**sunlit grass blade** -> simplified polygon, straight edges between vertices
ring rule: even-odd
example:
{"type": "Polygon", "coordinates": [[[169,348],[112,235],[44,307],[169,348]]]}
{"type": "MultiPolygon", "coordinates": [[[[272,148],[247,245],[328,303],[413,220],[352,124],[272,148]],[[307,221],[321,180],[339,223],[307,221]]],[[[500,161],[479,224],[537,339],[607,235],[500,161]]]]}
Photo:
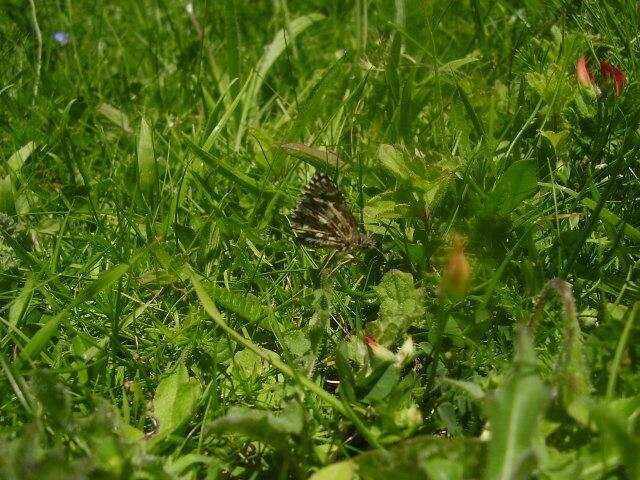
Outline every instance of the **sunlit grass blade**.
{"type": "Polygon", "coordinates": [[[127,116],[119,109],[107,103],[103,103],[97,106],[97,112],[104,116],[107,119],[115,125],[120,128],[126,133],[130,134],[134,132],[131,127],[127,116]]]}
{"type": "Polygon", "coordinates": [[[141,120],[137,148],[137,167],[139,188],[149,204],[151,205],[156,194],[158,185],[158,175],[154,149],[152,130],[146,120],[143,117],[141,120]]]}
{"type": "Polygon", "coordinates": [[[189,146],[193,152],[207,164],[211,168],[215,171],[219,171],[223,175],[233,182],[238,184],[249,191],[255,194],[268,193],[272,191],[269,187],[263,187],[256,181],[244,173],[228,164],[224,159],[217,157],[194,144],[189,141],[189,146]]]}
{"type": "Polygon", "coordinates": [[[272,66],[285,50],[287,46],[287,41],[291,41],[310,26],[324,18],[324,15],[317,13],[306,14],[292,20],[286,29],[284,28],[278,31],[271,42],[266,48],[256,67],[254,76],[244,98],[240,126],[236,135],[235,145],[238,149],[245,131],[249,123],[255,119],[256,105],[257,96],[268,73],[272,66]],[[291,38],[286,38],[288,34],[291,38]]]}
{"type": "Polygon", "coordinates": [[[297,382],[302,386],[316,395],[330,406],[353,422],[355,426],[372,447],[382,448],[377,440],[349,406],[321,388],[314,382],[303,375],[295,371],[281,360],[277,355],[258,346],[248,339],[239,334],[228,325],[225,319],[220,313],[195,274],[191,274],[191,282],[198,297],[203,307],[207,313],[223,331],[233,339],[258,355],[270,363],[288,377],[297,382]]]}

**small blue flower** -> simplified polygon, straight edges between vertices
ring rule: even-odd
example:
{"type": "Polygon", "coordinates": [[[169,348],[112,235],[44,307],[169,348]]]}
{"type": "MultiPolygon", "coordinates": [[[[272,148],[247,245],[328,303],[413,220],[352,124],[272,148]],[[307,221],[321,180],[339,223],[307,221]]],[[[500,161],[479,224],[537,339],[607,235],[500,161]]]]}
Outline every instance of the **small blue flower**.
{"type": "Polygon", "coordinates": [[[69,34],[65,32],[60,31],[56,31],[58,32],[53,33],[52,37],[59,45],[64,46],[68,44],[69,40],[69,34]]]}

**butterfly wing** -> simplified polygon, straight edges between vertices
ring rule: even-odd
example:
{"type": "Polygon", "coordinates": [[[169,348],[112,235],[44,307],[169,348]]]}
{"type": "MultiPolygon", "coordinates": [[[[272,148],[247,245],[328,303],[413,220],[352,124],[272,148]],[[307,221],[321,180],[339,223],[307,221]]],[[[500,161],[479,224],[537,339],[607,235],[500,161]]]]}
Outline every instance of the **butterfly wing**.
{"type": "Polygon", "coordinates": [[[340,191],[326,174],[317,174],[311,180],[304,190],[300,203],[292,215],[291,220],[293,230],[301,244],[311,247],[318,247],[333,248],[343,250],[354,248],[360,242],[360,235],[356,219],[349,210],[340,191]]]}

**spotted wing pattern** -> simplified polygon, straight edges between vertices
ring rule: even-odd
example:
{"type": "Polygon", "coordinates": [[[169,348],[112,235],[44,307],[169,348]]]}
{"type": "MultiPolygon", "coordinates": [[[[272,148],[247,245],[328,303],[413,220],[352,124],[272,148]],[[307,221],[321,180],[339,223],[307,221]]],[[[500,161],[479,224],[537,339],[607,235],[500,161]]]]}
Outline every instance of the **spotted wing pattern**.
{"type": "Polygon", "coordinates": [[[359,233],[357,221],[346,205],[343,195],[327,175],[323,174],[316,174],[306,186],[299,203],[291,218],[292,228],[299,242],[304,245],[311,247],[318,247],[331,248],[339,250],[351,250],[365,245],[367,239],[359,233]]]}

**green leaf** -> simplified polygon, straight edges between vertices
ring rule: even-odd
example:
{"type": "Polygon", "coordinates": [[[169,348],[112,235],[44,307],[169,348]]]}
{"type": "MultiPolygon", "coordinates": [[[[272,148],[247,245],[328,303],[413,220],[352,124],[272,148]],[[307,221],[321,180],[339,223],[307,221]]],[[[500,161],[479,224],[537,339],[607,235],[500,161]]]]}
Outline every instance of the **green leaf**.
{"type": "Polygon", "coordinates": [[[636,419],[638,410],[637,408],[631,418],[626,418],[617,411],[611,408],[609,404],[602,403],[591,406],[590,413],[590,417],[595,423],[604,436],[603,441],[606,443],[612,443],[615,449],[619,451],[622,458],[622,464],[624,466],[629,478],[640,478],[640,457],[637,452],[640,452],[640,438],[632,433],[637,423],[636,419]]]}
{"type": "Polygon", "coordinates": [[[466,91],[461,87],[459,83],[456,83],[457,90],[459,94],[469,118],[473,124],[477,137],[485,137],[484,127],[475,109],[472,104],[466,91]]]}
{"type": "Polygon", "coordinates": [[[22,147],[11,156],[7,162],[7,165],[11,171],[15,175],[19,178],[21,169],[25,162],[29,157],[35,150],[36,146],[35,142],[29,142],[22,147]]]}
{"type": "Polygon", "coordinates": [[[450,61],[439,67],[439,72],[449,75],[453,75],[460,69],[464,66],[481,60],[482,56],[481,51],[475,50],[461,58],[450,61]]]}
{"type": "Polygon", "coordinates": [[[410,326],[421,320],[425,313],[422,301],[423,293],[421,289],[415,287],[412,275],[398,270],[391,270],[385,274],[381,283],[375,289],[380,301],[379,319],[370,323],[367,328],[367,333],[373,337],[378,343],[384,346],[389,346],[400,338],[410,326]]]}
{"type": "Polygon", "coordinates": [[[355,391],[355,386],[356,382],[353,370],[349,362],[349,345],[345,341],[341,341],[336,348],[336,357],[335,362],[340,381],[339,390],[342,396],[349,402],[354,403],[358,400],[355,391]]]}
{"type": "Polygon", "coordinates": [[[188,479],[195,478],[189,472],[189,470],[198,465],[208,465],[216,458],[211,456],[194,453],[191,453],[180,457],[176,459],[168,458],[164,468],[167,473],[173,478],[188,479]]]}
{"type": "Polygon", "coordinates": [[[272,66],[278,58],[286,49],[288,42],[291,42],[299,34],[305,30],[314,23],[324,18],[324,15],[317,13],[312,13],[298,17],[292,20],[287,27],[282,29],[277,32],[272,41],[265,49],[263,54],[258,63],[256,70],[256,75],[254,83],[247,99],[248,101],[253,102],[258,94],[267,75],[272,66]]]}
{"type": "Polygon", "coordinates": [[[380,401],[387,397],[393,390],[393,389],[397,384],[400,378],[400,373],[398,367],[394,364],[388,366],[365,397],[364,400],[370,402],[380,401]]]}
{"type": "Polygon", "coordinates": [[[111,105],[106,103],[101,103],[97,108],[97,112],[102,115],[114,124],[122,129],[125,133],[133,133],[133,130],[131,129],[129,121],[126,115],[122,111],[111,105]]]}
{"type": "Polygon", "coordinates": [[[491,423],[492,436],[489,451],[488,466],[484,476],[488,480],[501,480],[525,478],[527,473],[533,471],[535,452],[534,448],[540,422],[548,400],[548,393],[540,378],[533,374],[512,376],[495,394],[495,399],[486,410],[491,423]]]}
{"type": "Polygon", "coordinates": [[[369,199],[364,207],[363,212],[364,219],[368,232],[384,234],[387,230],[389,221],[407,217],[411,215],[410,206],[402,200],[396,191],[386,191],[369,199]]]}
{"type": "Polygon", "coordinates": [[[244,349],[235,353],[232,364],[229,369],[232,376],[247,382],[254,380],[265,374],[268,370],[268,366],[258,354],[249,349],[244,349]]]}
{"type": "Polygon", "coordinates": [[[627,317],[623,330],[620,336],[614,357],[609,368],[609,378],[607,384],[606,398],[610,399],[613,397],[621,366],[623,360],[624,352],[627,351],[632,331],[640,312],[640,302],[635,302],[633,308],[624,313],[618,311],[614,304],[607,304],[611,307],[607,308],[612,312],[612,317],[618,313],[622,313],[621,320],[627,317]]]}
{"type": "Polygon", "coordinates": [[[137,149],[137,164],[138,182],[141,192],[147,197],[147,201],[151,201],[156,192],[158,179],[157,166],[155,157],[152,132],[150,127],[143,117],[141,121],[137,149]]]}
{"type": "Polygon", "coordinates": [[[332,464],[314,473],[308,480],[355,480],[361,478],[357,474],[357,466],[355,462],[351,461],[345,461],[333,464],[332,464]]]}
{"type": "Polygon", "coordinates": [[[540,133],[543,137],[547,139],[557,153],[561,147],[569,136],[571,132],[564,130],[559,132],[547,131],[541,131],[540,133]]]}
{"type": "Polygon", "coordinates": [[[241,434],[253,440],[259,441],[277,448],[284,449],[288,448],[288,440],[293,436],[301,434],[304,424],[304,416],[301,408],[298,403],[291,403],[279,414],[270,411],[244,408],[233,408],[223,417],[216,420],[209,425],[206,433],[221,434],[241,434]]]}
{"type": "Polygon", "coordinates": [[[59,325],[65,320],[69,313],[66,309],[53,317],[33,335],[22,351],[19,358],[16,361],[16,367],[20,367],[23,361],[27,361],[32,359],[37,356],[56,333],[59,325]]]}
{"type": "Polygon", "coordinates": [[[159,422],[159,433],[154,439],[154,441],[167,435],[173,432],[190,419],[198,404],[202,391],[201,385],[197,379],[190,378],[185,365],[181,363],[174,373],[160,381],[156,390],[154,400],[154,413],[159,422]]]}
{"type": "Polygon", "coordinates": [[[99,292],[107,288],[125,274],[130,268],[132,264],[121,264],[101,274],[97,279],[92,282],[79,293],[72,302],[69,308],[74,308],[79,304],[92,300],[99,292]]]}
{"type": "Polygon", "coordinates": [[[603,406],[609,413],[628,423],[629,427],[633,427],[638,414],[640,414],[640,395],[630,397],[620,398],[606,402],[603,406]]]}
{"type": "Polygon", "coordinates": [[[321,150],[317,148],[301,144],[294,143],[282,144],[281,147],[285,152],[298,158],[320,170],[332,169],[343,170],[348,164],[339,158],[339,156],[333,151],[326,149],[321,150]]]}
{"type": "Polygon", "coordinates": [[[205,284],[205,288],[215,302],[224,308],[236,314],[251,323],[260,325],[270,330],[270,323],[275,314],[271,306],[260,301],[258,297],[249,293],[238,293],[224,288],[209,284],[205,284]]]}
{"type": "Polygon", "coordinates": [[[286,346],[289,352],[295,357],[301,357],[311,350],[311,342],[305,333],[301,330],[293,330],[284,334],[283,338],[283,342],[286,346]]]}
{"type": "Polygon", "coordinates": [[[21,170],[25,162],[35,150],[36,146],[35,142],[29,142],[23,146],[10,157],[7,161],[7,168],[2,168],[2,171],[6,171],[7,175],[0,177],[0,213],[12,214],[19,210],[18,201],[19,195],[16,191],[17,187],[16,182],[21,176],[21,170]]]}
{"type": "Polygon", "coordinates": [[[463,466],[457,461],[446,459],[437,458],[432,460],[425,462],[425,468],[429,479],[438,480],[462,480],[464,472],[463,470],[463,466]]]}
{"type": "Polygon", "coordinates": [[[257,79],[252,92],[255,96],[260,89],[266,77],[268,72],[277,59],[285,50],[290,42],[299,34],[316,22],[325,18],[321,13],[310,13],[296,18],[291,21],[287,27],[282,29],[277,32],[272,41],[265,49],[256,69],[257,73],[257,79]]]}
{"type": "Polygon", "coordinates": [[[466,381],[461,381],[453,379],[447,378],[443,378],[442,381],[466,393],[473,399],[479,401],[485,399],[485,393],[482,388],[478,385],[474,383],[466,381]]]}
{"type": "Polygon", "coordinates": [[[487,465],[484,478],[488,480],[502,480],[526,478],[535,466],[537,454],[536,447],[541,442],[540,425],[550,397],[549,392],[530,363],[524,363],[524,359],[529,359],[532,351],[531,340],[527,329],[521,328],[516,355],[516,365],[503,384],[489,398],[485,405],[491,428],[491,440],[487,465]]]}
{"type": "Polygon", "coordinates": [[[425,161],[425,159],[415,158],[403,152],[391,145],[382,144],[378,149],[377,156],[382,166],[400,181],[408,184],[415,189],[420,191],[426,205],[431,205],[439,195],[448,185],[448,180],[452,175],[452,171],[436,161],[425,161]]]}
{"type": "Polygon", "coordinates": [[[519,161],[512,164],[499,179],[489,197],[487,201],[487,205],[499,213],[505,214],[509,213],[517,207],[525,200],[530,197],[536,192],[537,188],[536,168],[533,162],[525,161],[519,161]]]}
{"type": "Polygon", "coordinates": [[[377,156],[382,165],[386,169],[399,179],[409,181],[411,173],[405,163],[402,153],[391,145],[383,144],[378,149],[377,156]]]}

